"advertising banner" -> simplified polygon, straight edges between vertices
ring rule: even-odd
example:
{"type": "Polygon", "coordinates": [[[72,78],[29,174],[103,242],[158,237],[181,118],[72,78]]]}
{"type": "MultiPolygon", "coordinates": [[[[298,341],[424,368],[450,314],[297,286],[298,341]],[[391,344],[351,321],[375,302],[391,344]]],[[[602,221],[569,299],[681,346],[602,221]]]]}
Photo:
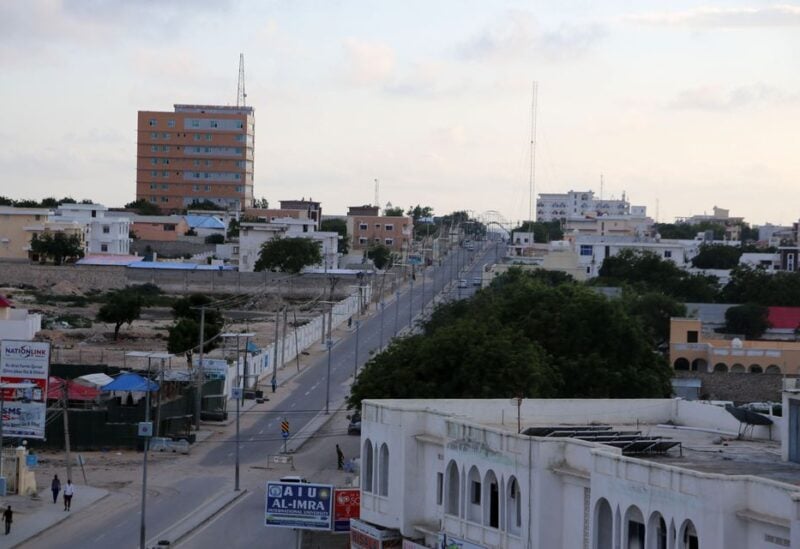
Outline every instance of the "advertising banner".
{"type": "Polygon", "coordinates": [[[3,413],[4,436],[45,439],[46,402],[49,374],[50,343],[22,341],[5,341],[0,342],[0,385],[21,385],[17,387],[2,387],[4,400],[3,413]]]}
{"type": "Polygon", "coordinates": [[[351,549],[400,549],[402,545],[402,537],[398,530],[382,529],[374,526],[358,519],[352,519],[350,522],[350,531],[351,549]]]}
{"type": "Polygon", "coordinates": [[[334,524],[334,532],[348,532],[350,529],[350,518],[358,519],[360,516],[360,489],[340,489],[335,489],[334,524]]]}
{"type": "Polygon", "coordinates": [[[265,524],[267,526],[316,530],[331,530],[333,513],[333,487],[329,485],[302,483],[276,482],[268,481],[266,485],[265,524]]]}
{"type": "Polygon", "coordinates": [[[225,379],[227,374],[228,366],[227,361],[220,359],[210,359],[204,357],[202,363],[202,369],[206,379],[211,380],[225,379]]]}

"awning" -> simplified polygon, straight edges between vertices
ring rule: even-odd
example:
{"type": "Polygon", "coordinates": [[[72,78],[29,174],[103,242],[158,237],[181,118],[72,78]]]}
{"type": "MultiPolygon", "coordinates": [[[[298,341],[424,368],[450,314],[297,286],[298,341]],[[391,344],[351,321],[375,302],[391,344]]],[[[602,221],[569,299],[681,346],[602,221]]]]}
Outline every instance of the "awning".
{"type": "MultiPolygon", "coordinates": [[[[67,396],[68,400],[79,400],[83,401],[94,400],[100,393],[99,389],[86,386],[74,383],[67,383],[67,396]]],[[[50,375],[48,387],[48,399],[55,400],[63,398],[65,380],[50,375]]]]}
{"type": "Polygon", "coordinates": [[[113,378],[103,373],[97,373],[93,374],[86,374],[75,379],[76,383],[98,389],[112,382],[113,378]]]}
{"type": "Polygon", "coordinates": [[[152,391],[157,391],[159,387],[158,384],[134,373],[124,373],[119,376],[110,383],[102,387],[102,392],[123,391],[137,391],[141,392],[152,391]]]}

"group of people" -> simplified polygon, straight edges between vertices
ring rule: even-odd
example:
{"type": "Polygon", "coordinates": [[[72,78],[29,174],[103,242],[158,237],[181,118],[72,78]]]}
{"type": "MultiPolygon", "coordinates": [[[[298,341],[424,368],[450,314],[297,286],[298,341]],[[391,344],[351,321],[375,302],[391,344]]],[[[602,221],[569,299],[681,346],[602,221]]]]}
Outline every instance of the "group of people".
{"type": "MultiPolygon", "coordinates": [[[[75,492],[75,488],[70,479],[68,479],[66,484],[63,488],[63,495],[64,511],[71,511],[71,502],[75,492]]],[[[13,511],[11,505],[8,505],[6,509],[3,512],[3,520],[5,527],[5,535],[9,535],[11,530],[11,526],[13,522],[13,511]]],[[[59,494],[62,490],[62,485],[57,473],[51,481],[51,490],[53,498],[53,504],[57,503],[59,494]]]]}

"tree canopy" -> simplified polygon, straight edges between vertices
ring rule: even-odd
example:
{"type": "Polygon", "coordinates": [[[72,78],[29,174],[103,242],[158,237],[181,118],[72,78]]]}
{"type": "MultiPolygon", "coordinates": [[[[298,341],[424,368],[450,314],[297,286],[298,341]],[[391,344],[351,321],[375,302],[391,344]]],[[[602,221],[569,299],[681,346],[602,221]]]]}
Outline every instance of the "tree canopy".
{"type": "Polygon", "coordinates": [[[534,236],[534,242],[539,243],[546,243],[552,241],[563,240],[563,230],[559,221],[555,220],[547,222],[533,222],[527,221],[523,223],[518,227],[512,230],[512,232],[532,232],[534,236]]]}
{"type": "Polygon", "coordinates": [[[386,208],[384,211],[384,216],[397,217],[401,217],[404,215],[404,211],[402,207],[394,207],[390,208],[386,208]]]}
{"type": "Polygon", "coordinates": [[[745,304],[728,308],[725,313],[725,332],[735,334],[743,334],[746,339],[758,339],[765,331],[771,327],[768,317],[769,312],[766,306],[755,304],[745,304]]]}
{"type": "Polygon", "coordinates": [[[763,269],[740,265],[731,271],[730,280],[721,293],[723,301],[730,303],[753,303],[768,306],[800,306],[800,272],[792,272],[782,271],[770,273],[763,269]]]}
{"type": "Polygon", "coordinates": [[[344,219],[336,218],[332,218],[323,220],[320,225],[320,231],[335,232],[339,234],[337,251],[343,254],[347,254],[349,250],[349,246],[347,228],[347,224],[344,219]]]}
{"type": "Polygon", "coordinates": [[[101,306],[96,317],[98,321],[114,324],[114,340],[117,340],[121,326],[126,323],[130,325],[134,321],[140,317],[142,307],[144,304],[144,299],[136,290],[130,289],[125,289],[114,292],[110,295],[107,302],[101,306]]]}
{"type": "Polygon", "coordinates": [[[470,299],[440,306],[422,327],[422,334],[399,340],[369,361],[357,378],[348,401],[349,406],[357,407],[363,398],[502,398],[514,396],[572,398],[590,397],[605,398],[664,397],[670,394],[670,371],[665,359],[653,350],[653,339],[641,319],[628,311],[623,300],[610,300],[589,288],[572,281],[561,281],[512,269],[470,299]]]}
{"type": "Polygon", "coordinates": [[[699,252],[692,260],[692,265],[697,268],[704,269],[732,269],[738,265],[742,252],[741,247],[716,244],[707,245],[705,244],[700,246],[699,252]]]}
{"type": "Polygon", "coordinates": [[[384,269],[392,266],[392,252],[388,247],[382,244],[378,244],[371,247],[367,250],[367,257],[372,260],[376,269],[384,269]]]}
{"type": "Polygon", "coordinates": [[[72,260],[78,258],[82,258],[84,254],[81,238],[79,235],[75,234],[68,235],[61,232],[54,233],[46,232],[40,235],[34,234],[30,243],[30,249],[32,253],[40,255],[41,258],[48,259],[52,259],[56,265],[60,265],[66,260],[72,260]]]}
{"type": "Polygon", "coordinates": [[[133,210],[142,215],[159,215],[161,212],[160,208],[155,204],[145,199],[141,198],[137,200],[124,205],[125,210],[133,210]]]}
{"type": "Polygon", "coordinates": [[[708,221],[704,221],[696,224],[682,223],[659,223],[655,224],[656,231],[665,239],[669,239],[690,240],[695,238],[699,232],[712,231],[714,240],[723,240],[725,235],[725,225],[708,221]]]}
{"type": "Polygon", "coordinates": [[[293,273],[299,273],[304,267],[321,263],[322,259],[319,242],[306,238],[297,237],[293,238],[275,238],[263,244],[254,268],[256,272],[266,270],[293,273]]]}
{"type": "MultiPolygon", "coordinates": [[[[189,364],[192,364],[192,350],[198,346],[200,334],[201,307],[210,305],[214,301],[204,294],[192,294],[173,303],[172,309],[175,322],[169,329],[167,348],[170,353],[185,353],[189,364]]],[[[216,336],[221,332],[224,322],[222,314],[217,310],[208,306],[205,310],[203,329],[204,352],[208,352],[217,347],[219,342],[216,336]]]]}

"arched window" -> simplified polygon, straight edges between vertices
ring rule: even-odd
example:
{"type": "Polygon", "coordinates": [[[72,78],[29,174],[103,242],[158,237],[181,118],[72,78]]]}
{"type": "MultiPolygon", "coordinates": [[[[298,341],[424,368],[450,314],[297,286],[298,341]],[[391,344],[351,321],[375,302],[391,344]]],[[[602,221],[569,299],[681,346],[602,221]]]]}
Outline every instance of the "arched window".
{"type": "Polygon", "coordinates": [[[508,481],[506,491],[505,506],[506,528],[508,532],[515,535],[519,535],[521,531],[522,513],[522,504],[519,483],[515,477],[511,476],[508,481]]]}
{"type": "Polygon", "coordinates": [[[763,373],[763,369],[760,365],[754,364],[752,364],[749,369],[750,373],[759,374],[763,373]]]}
{"type": "Polygon", "coordinates": [[[746,371],[744,365],[743,365],[739,363],[736,363],[731,366],[730,372],[733,373],[745,373],[746,371]]]}
{"type": "Polygon", "coordinates": [[[767,367],[765,371],[766,374],[781,374],[780,366],[772,364],[767,367]]]}
{"type": "Polygon", "coordinates": [[[371,493],[373,490],[373,448],[370,439],[365,439],[362,455],[363,455],[363,470],[362,489],[366,492],[371,493]]]}
{"type": "Polygon", "coordinates": [[[658,512],[653,512],[649,520],[647,527],[647,547],[654,549],[668,549],[667,541],[668,539],[668,532],[666,523],[662,515],[658,512]]]}
{"type": "Polygon", "coordinates": [[[378,466],[379,466],[378,495],[383,496],[388,496],[389,486],[389,451],[388,447],[385,443],[380,446],[378,466]]]}
{"type": "Polygon", "coordinates": [[[645,545],[646,529],[643,515],[637,506],[630,506],[625,514],[623,537],[623,547],[626,549],[644,549],[645,545]]]}
{"type": "Polygon", "coordinates": [[[483,500],[485,503],[483,513],[483,525],[493,528],[499,528],[500,519],[499,492],[499,486],[495,473],[490,470],[485,474],[483,485],[483,500]]]}
{"type": "Polygon", "coordinates": [[[446,472],[445,491],[446,495],[445,506],[445,513],[454,516],[459,516],[460,486],[459,472],[458,467],[454,461],[451,461],[448,465],[446,472]]]}
{"type": "Polygon", "coordinates": [[[677,549],[700,549],[698,533],[695,527],[691,520],[686,520],[681,527],[677,542],[678,540],[677,549]]]}
{"type": "Polygon", "coordinates": [[[477,467],[473,466],[469,471],[466,487],[467,503],[467,508],[466,519],[480,525],[482,521],[482,486],[481,477],[477,467]]]}
{"type": "Polygon", "coordinates": [[[706,360],[701,358],[697,358],[692,361],[691,366],[691,371],[699,371],[703,372],[707,371],[708,364],[706,360]]]}
{"type": "Polygon", "coordinates": [[[715,364],[713,372],[717,373],[726,373],[728,372],[728,368],[726,364],[724,363],[719,363],[715,364]]]}
{"type": "Polygon", "coordinates": [[[674,369],[677,370],[687,370],[687,372],[690,368],[690,364],[688,360],[688,359],[682,357],[677,359],[676,359],[674,363],[674,369]]]}
{"type": "Polygon", "coordinates": [[[606,499],[600,498],[595,505],[594,520],[594,540],[593,549],[613,549],[613,513],[610,505],[606,499]]]}

